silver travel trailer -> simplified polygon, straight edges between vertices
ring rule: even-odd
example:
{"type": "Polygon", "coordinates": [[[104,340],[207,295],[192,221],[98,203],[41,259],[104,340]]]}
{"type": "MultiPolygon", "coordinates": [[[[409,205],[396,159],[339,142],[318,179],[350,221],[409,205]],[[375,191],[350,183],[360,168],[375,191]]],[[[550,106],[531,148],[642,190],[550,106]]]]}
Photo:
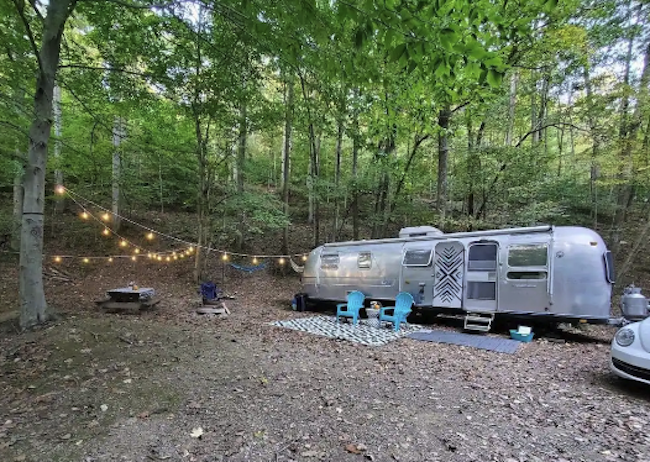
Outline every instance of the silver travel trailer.
{"type": "Polygon", "coordinates": [[[429,226],[403,228],[397,238],[329,243],[312,250],[301,270],[303,289],[308,301],[345,301],[349,291],[358,290],[366,294],[366,299],[390,303],[401,290],[411,293],[415,301],[415,309],[424,311],[465,313],[465,328],[488,331],[495,314],[541,317],[554,322],[617,323],[611,317],[611,300],[614,272],[612,255],[599,235],[590,229],[580,227],[542,226],[470,232],[446,233],[429,226]]]}

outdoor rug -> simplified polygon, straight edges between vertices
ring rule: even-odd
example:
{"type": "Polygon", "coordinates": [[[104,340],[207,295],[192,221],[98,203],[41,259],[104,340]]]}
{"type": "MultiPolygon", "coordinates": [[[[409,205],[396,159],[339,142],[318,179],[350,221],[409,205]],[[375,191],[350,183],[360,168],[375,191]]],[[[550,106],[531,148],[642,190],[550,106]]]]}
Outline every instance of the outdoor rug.
{"type": "Polygon", "coordinates": [[[385,324],[380,328],[369,325],[367,319],[360,320],[355,327],[350,320],[343,320],[339,323],[336,322],[336,316],[316,316],[289,320],[272,322],[273,326],[283,327],[326,337],[342,339],[362,344],[368,346],[381,346],[386,344],[391,341],[396,340],[421,329],[421,326],[408,324],[408,327],[401,323],[399,332],[394,332],[392,328],[392,324],[385,324]]]}
{"type": "Polygon", "coordinates": [[[475,334],[468,334],[450,331],[436,330],[421,330],[421,331],[409,333],[407,337],[412,339],[466,346],[503,353],[515,354],[520,343],[519,341],[508,339],[491,337],[475,334]]]}

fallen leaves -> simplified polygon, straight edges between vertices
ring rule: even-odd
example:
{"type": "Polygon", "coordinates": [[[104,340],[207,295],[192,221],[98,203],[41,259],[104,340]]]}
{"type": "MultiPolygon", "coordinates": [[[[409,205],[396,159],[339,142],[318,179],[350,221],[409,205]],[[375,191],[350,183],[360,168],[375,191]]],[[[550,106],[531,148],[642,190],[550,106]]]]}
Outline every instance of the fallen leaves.
{"type": "Polygon", "coordinates": [[[193,438],[201,438],[204,433],[204,430],[201,428],[203,427],[194,427],[190,433],[190,436],[193,438]]]}

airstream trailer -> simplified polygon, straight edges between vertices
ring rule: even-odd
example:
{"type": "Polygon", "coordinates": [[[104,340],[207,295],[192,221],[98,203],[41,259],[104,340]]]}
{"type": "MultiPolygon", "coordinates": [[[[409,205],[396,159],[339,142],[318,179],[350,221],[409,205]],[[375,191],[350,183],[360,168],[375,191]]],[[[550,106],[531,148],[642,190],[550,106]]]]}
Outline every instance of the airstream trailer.
{"type": "Polygon", "coordinates": [[[303,291],[310,301],[344,301],[349,291],[360,290],[370,299],[390,303],[400,291],[413,294],[416,310],[464,313],[466,329],[489,330],[495,314],[533,316],[556,322],[612,323],[610,312],[614,272],[612,255],[597,232],[582,227],[542,226],[470,232],[444,233],[433,227],[421,226],[402,229],[398,238],[329,243],[312,250],[302,270],[303,291]]]}

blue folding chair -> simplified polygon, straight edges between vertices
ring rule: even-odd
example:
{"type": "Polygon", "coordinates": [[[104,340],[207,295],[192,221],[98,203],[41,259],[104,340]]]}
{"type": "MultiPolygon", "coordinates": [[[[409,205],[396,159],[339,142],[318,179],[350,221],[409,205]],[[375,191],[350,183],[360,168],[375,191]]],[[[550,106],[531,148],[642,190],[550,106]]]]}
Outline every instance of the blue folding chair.
{"type": "Polygon", "coordinates": [[[408,315],[412,312],[411,308],[414,302],[413,296],[409,293],[405,292],[400,292],[396,298],[394,307],[387,306],[381,308],[378,320],[393,323],[394,327],[394,331],[398,331],[401,322],[408,325],[407,320],[408,315]]]}
{"type": "Polygon", "coordinates": [[[353,291],[348,294],[347,299],[347,303],[341,304],[337,304],[337,308],[336,321],[339,322],[339,317],[348,317],[352,318],[354,324],[356,325],[358,321],[360,309],[364,306],[365,295],[358,291],[353,291]]]}

